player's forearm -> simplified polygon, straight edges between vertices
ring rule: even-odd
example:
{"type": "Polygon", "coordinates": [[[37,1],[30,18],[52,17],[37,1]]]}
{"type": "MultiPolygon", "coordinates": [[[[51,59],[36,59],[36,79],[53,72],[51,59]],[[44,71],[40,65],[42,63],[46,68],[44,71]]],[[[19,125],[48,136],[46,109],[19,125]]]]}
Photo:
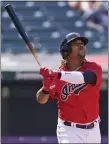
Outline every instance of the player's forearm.
{"type": "Polygon", "coordinates": [[[38,103],[43,104],[47,102],[49,98],[49,94],[44,94],[43,91],[43,86],[36,94],[36,99],[38,103]]]}
{"type": "Polygon", "coordinates": [[[87,70],[83,72],[76,71],[70,72],[66,72],[64,71],[60,72],[60,80],[66,81],[66,82],[74,84],[80,84],[84,83],[91,84],[95,84],[96,82],[96,76],[92,71],[88,70],[87,70]]]}
{"type": "Polygon", "coordinates": [[[63,71],[61,73],[60,80],[66,81],[66,82],[74,84],[80,84],[84,83],[84,78],[82,73],[80,72],[75,71],[71,72],[63,71]]]}

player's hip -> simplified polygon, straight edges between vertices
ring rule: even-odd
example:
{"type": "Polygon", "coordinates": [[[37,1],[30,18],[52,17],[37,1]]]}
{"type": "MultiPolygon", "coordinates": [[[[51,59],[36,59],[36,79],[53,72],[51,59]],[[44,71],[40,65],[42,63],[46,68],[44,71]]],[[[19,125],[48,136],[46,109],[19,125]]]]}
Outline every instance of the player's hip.
{"type": "Polygon", "coordinates": [[[80,114],[76,113],[70,114],[58,113],[58,124],[61,120],[66,121],[70,121],[77,124],[89,124],[94,121],[97,120],[101,121],[100,120],[100,118],[98,113],[94,114],[90,114],[86,115],[82,113],[83,114],[78,115],[80,114]]]}
{"type": "Polygon", "coordinates": [[[57,130],[57,134],[58,142],[61,143],[67,142],[68,143],[100,143],[101,139],[100,129],[99,124],[99,120],[98,120],[99,118],[94,121],[94,122],[82,125],[77,123],[65,123],[66,121],[61,120],[63,119],[58,118],[57,130]],[[89,130],[90,128],[90,132],[89,130]]]}
{"type": "Polygon", "coordinates": [[[77,128],[86,129],[91,129],[95,127],[96,125],[100,123],[100,120],[101,122],[99,115],[96,119],[90,122],[86,123],[82,124],[84,123],[79,123],[72,121],[68,121],[62,120],[62,119],[58,117],[58,126],[68,126],[77,128]]]}

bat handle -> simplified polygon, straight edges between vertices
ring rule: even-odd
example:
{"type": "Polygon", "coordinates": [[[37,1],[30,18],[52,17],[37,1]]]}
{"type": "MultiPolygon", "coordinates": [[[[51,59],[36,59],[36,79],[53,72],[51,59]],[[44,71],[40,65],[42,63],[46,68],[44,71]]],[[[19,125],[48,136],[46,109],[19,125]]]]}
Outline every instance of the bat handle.
{"type": "Polygon", "coordinates": [[[40,67],[42,66],[38,59],[37,55],[31,43],[29,42],[26,43],[30,50],[35,59],[40,67]]]}

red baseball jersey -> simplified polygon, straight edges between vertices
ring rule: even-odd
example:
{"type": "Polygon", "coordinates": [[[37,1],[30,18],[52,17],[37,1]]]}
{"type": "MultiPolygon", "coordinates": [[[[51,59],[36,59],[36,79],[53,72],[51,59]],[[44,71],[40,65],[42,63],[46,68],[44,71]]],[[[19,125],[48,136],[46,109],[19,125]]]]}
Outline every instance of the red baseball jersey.
{"type": "MultiPolygon", "coordinates": [[[[66,81],[58,80],[56,82],[56,87],[50,91],[50,99],[54,99],[54,98],[58,100],[58,118],[59,116],[62,120],[75,122],[78,123],[87,123],[92,121],[96,119],[99,115],[99,98],[100,88],[102,81],[102,71],[101,66],[93,62],[85,61],[83,64],[77,71],[81,71],[82,72],[86,70],[90,70],[94,72],[95,73],[97,77],[97,81],[95,85],[87,84],[86,83],[80,84],[73,84],[65,82],[66,81]]],[[[60,68],[60,71],[68,71],[68,70],[65,66],[60,68]]]]}

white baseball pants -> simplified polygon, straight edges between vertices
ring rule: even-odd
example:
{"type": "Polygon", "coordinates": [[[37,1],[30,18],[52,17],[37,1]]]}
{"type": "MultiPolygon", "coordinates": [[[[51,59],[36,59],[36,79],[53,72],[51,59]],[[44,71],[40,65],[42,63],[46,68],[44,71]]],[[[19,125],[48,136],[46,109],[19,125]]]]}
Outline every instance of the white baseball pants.
{"type": "Polygon", "coordinates": [[[59,118],[58,117],[57,133],[58,144],[59,143],[73,143],[71,144],[76,143],[80,143],[78,144],[83,143],[85,144],[90,143],[96,143],[100,144],[101,142],[101,137],[99,125],[99,122],[96,123],[94,127],[95,128],[89,129],[84,129],[78,128],[74,126],[75,127],[71,126],[68,126],[64,125],[63,121],[64,123],[64,121],[59,118]]]}

